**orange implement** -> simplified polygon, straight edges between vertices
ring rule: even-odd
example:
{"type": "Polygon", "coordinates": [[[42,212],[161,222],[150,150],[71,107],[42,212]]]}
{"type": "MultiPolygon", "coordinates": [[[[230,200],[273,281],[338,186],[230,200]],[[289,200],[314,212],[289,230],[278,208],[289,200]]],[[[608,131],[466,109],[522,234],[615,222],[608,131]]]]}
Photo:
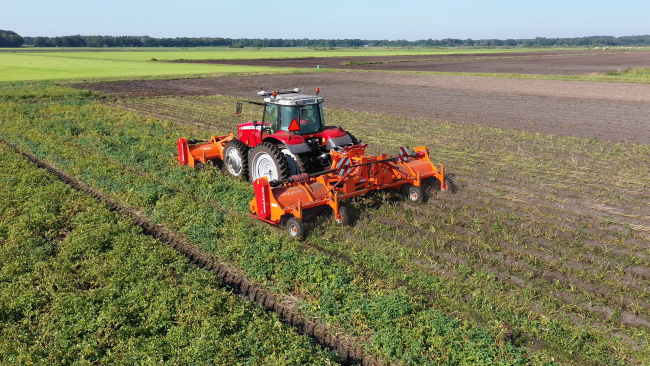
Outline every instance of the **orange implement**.
{"type": "Polygon", "coordinates": [[[331,208],[338,223],[347,224],[348,218],[347,207],[340,204],[341,200],[365,194],[372,191],[387,189],[401,190],[412,202],[420,202],[424,197],[428,185],[434,186],[437,179],[442,190],[447,190],[444,174],[444,166],[438,169],[431,163],[428,150],[424,147],[416,147],[413,153],[409,153],[407,148],[403,148],[398,156],[389,157],[385,154],[377,156],[364,156],[366,145],[358,145],[331,152],[332,162],[331,169],[315,174],[300,174],[283,181],[268,181],[265,176],[254,182],[255,198],[249,203],[253,217],[275,225],[286,222],[290,237],[301,238],[304,234],[303,220],[311,217],[323,208],[331,208]]]}
{"type": "Polygon", "coordinates": [[[184,137],[177,139],[178,153],[177,160],[183,165],[187,164],[191,167],[195,167],[198,163],[205,164],[209,161],[218,159],[223,161],[223,153],[225,144],[230,141],[235,139],[233,134],[222,136],[211,136],[211,140],[188,140],[184,137]]]}

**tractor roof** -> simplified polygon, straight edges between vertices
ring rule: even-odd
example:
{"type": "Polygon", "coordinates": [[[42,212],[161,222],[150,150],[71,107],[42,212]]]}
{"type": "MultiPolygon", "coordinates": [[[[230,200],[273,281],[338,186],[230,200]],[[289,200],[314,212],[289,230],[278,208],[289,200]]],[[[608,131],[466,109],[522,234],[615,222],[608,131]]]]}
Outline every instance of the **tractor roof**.
{"type": "Polygon", "coordinates": [[[264,101],[267,103],[274,104],[291,106],[300,105],[319,104],[324,102],[324,98],[320,97],[316,95],[310,95],[298,94],[301,90],[297,88],[296,89],[283,91],[271,92],[260,91],[257,94],[264,97],[264,101]]]}
{"type": "Polygon", "coordinates": [[[290,106],[301,105],[318,104],[324,102],[324,98],[318,96],[310,95],[294,94],[292,95],[279,95],[276,97],[268,97],[264,98],[264,101],[271,104],[285,105],[290,106]]]}

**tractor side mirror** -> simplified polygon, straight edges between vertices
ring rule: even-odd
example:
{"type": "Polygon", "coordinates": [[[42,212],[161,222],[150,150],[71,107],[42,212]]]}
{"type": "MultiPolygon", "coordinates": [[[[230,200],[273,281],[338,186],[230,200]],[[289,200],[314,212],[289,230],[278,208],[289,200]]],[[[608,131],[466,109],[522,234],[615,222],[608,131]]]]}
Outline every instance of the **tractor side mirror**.
{"type": "Polygon", "coordinates": [[[242,113],[242,104],[241,102],[237,102],[236,107],[236,114],[239,115],[242,113]]]}

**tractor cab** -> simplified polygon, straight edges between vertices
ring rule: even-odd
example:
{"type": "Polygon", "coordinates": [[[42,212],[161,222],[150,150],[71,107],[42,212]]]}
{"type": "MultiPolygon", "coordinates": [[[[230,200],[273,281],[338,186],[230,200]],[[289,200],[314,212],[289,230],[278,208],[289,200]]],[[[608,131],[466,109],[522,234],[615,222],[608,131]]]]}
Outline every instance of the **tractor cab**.
{"type": "MultiPolygon", "coordinates": [[[[300,94],[300,89],[270,92],[262,91],[256,93],[264,98],[263,102],[241,101],[237,103],[237,114],[241,113],[243,102],[264,107],[261,121],[246,122],[239,125],[237,139],[248,149],[246,157],[243,150],[239,151],[237,159],[233,156],[233,162],[238,159],[249,164],[246,168],[252,182],[262,176],[267,176],[270,180],[283,179],[294,174],[319,172],[330,168],[331,164],[330,152],[335,149],[359,143],[353,137],[340,127],[326,126],[322,105],[325,99],[317,95],[320,89],[316,89],[316,95],[300,94]]],[[[227,160],[225,166],[230,166],[227,160]]]]}
{"type": "Polygon", "coordinates": [[[283,131],[286,132],[292,132],[298,135],[308,135],[322,132],[325,127],[324,122],[324,117],[321,106],[324,100],[324,98],[298,94],[287,96],[279,96],[276,98],[265,98],[265,107],[262,122],[263,122],[264,130],[271,134],[283,131]]]}

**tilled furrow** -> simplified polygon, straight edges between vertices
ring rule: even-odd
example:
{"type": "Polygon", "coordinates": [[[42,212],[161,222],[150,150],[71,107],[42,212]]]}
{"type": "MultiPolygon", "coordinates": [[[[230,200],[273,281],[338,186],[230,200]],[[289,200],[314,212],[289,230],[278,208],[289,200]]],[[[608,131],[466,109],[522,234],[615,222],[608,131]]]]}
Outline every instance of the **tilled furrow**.
{"type": "MultiPolygon", "coordinates": [[[[418,239],[430,236],[430,232],[414,227],[397,227],[392,220],[377,216],[374,220],[393,227],[396,230],[410,235],[396,235],[394,239],[408,246],[413,247],[434,258],[442,259],[440,249],[445,252],[456,251],[464,253],[467,257],[475,259],[482,263],[480,267],[494,273],[499,278],[523,288],[539,288],[540,284],[545,283],[550,286],[557,282],[574,291],[582,291],[587,294],[593,294],[614,306],[626,309],[638,309],[646,312],[650,312],[650,302],[641,298],[648,298],[647,287],[638,284],[638,280],[628,278],[629,284],[617,282],[619,288],[615,288],[597,281],[599,278],[584,278],[593,273],[584,269],[589,266],[580,263],[583,273],[571,274],[577,270],[570,267],[571,261],[567,262],[546,252],[523,247],[511,243],[501,242],[501,246],[490,251],[484,250],[463,239],[466,235],[462,234],[460,240],[454,240],[441,248],[429,249],[422,246],[418,239]],[[629,292],[629,287],[634,287],[646,295],[637,298],[627,295],[618,296],[629,292]],[[537,262],[539,266],[533,267],[527,263],[531,261],[537,262]],[[540,266],[548,270],[543,271],[536,267],[540,266]]],[[[453,254],[459,260],[451,262],[467,264],[467,260],[453,254]]],[[[597,274],[602,274],[600,270],[593,268],[597,274]]],[[[644,316],[639,316],[639,320],[644,320],[644,316]]]]}

